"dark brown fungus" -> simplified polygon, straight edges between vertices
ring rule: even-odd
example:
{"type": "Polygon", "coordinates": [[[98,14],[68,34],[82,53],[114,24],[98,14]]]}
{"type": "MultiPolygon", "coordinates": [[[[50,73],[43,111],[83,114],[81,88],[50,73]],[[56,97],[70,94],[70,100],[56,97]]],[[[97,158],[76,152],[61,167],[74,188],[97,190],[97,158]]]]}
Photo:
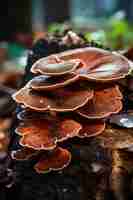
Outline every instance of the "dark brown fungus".
{"type": "Polygon", "coordinates": [[[33,149],[24,147],[25,148],[20,148],[22,149],[12,151],[11,155],[13,159],[20,160],[27,160],[36,155],[40,152],[33,149]]]}

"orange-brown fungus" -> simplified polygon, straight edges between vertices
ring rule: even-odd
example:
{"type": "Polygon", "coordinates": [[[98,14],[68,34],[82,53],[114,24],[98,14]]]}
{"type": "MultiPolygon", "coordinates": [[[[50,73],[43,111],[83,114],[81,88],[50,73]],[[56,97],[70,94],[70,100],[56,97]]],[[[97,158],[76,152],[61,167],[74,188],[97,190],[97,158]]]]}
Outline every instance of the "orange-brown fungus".
{"type": "Polygon", "coordinates": [[[20,124],[16,130],[17,133],[22,136],[21,140],[20,141],[21,145],[24,146],[38,150],[42,150],[40,149],[46,150],[53,149],[56,147],[56,143],[78,135],[79,132],[82,127],[79,123],[71,119],[65,119],[61,118],[53,119],[47,119],[45,118],[41,119],[34,118],[34,119],[21,122],[20,124]]]}
{"type": "Polygon", "coordinates": [[[46,92],[43,91],[41,92],[34,91],[34,90],[28,87],[28,85],[18,91],[13,97],[16,102],[23,104],[27,107],[37,111],[43,112],[48,110],[52,111],[63,112],[72,111],[77,109],[80,107],[81,107],[87,103],[89,99],[91,99],[93,96],[93,91],[89,88],[84,87],[84,81],[77,82],[77,80],[75,83],[64,87],[65,88],[59,88],[55,90],[46,92]]]}
{"type": "Polygon", "coordinates": [[[93,137],[98,137],[106,146],[110,145],[114,148],[117,147],[122,148],[129,144],[133,140],[131,135],[127,133],[130,137],[125,136],[124,130],[119,134],[119,130],[109,129],[105,127],[106,118],[113,114],[118,113],[122,108],[122,95],[116,82],[118,80],[125,77],[128,73],[129,69],[129,64],[126,58],[118,54],[96,48],[88,47],[74,50],[65,51],[65,52],[48,56],[49,57],[42,58],[33,64],[31,70],[36,76],[31,80],[21,89],[13,95],[14,100],[18,103],[23,105],[22,111],[18,115],[18,119],[21,121],[16,130],[17,134],[21,135],[20,143],[24,149],[16,151],[12,156],[16,159],[24,159],[33,158],[34,153],[41,151],[41,157],[35,166],[35,170],[40,173],[48,172],[52,170],[59,170],[64,168],[70,163],[71,155],[66,146],[66,150],[60,147],[62,140],[64,145],[66,139],[76,137],[83,142],[84,138],[93,137]]]}
{"type": "Polygon", "coordinates": [[[122,101],[121,103],[122,96],[120,91],[117,85],[110,87],[107,88],[97,89],[94,91],[94,96],[86,105],[79,109],[78,110],[77,112],[81,115],[87,118],[92,119],[98,119],[107,117],[110,115],[114,113],[118,113],[122,108],[122,101]]]}

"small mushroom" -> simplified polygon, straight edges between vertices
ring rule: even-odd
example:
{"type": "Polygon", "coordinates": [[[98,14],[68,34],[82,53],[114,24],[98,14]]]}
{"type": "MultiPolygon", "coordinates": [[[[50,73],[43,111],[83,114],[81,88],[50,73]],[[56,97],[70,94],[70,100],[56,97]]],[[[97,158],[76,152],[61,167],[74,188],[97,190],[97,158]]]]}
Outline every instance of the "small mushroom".
{"type": "Polygon", "coordinates": [[[67,167],[71,160],[71,153],[67,150],[60,147],[57,148],[53,150],[54,151],[49,152],[49,154],[42,156],[38,162],[34,167],[37,172],[40,173],[44,173],[49,172],[53,170],[54,171],[61,170],[66,167],[67,167]]]}
{"type": "Polygon", "coordinates": [[[52,56],[42,58],[35,62],[32,67],[31,70],[32,73],[39,73],[50,76],[58,76],[70,73],[74,71],[80,64],[80,60],[79,59],[71,60],[73,59],[66,61],[61,60],[56,56],[52,55],[52,56]]]}
{"type": "Polygon", "coordinates": [[[77,110],[77,113],[89,119],[98,119],[107,117],[112,114],[114,113],[118,113],[122,108],[122,104],[121,99],[122,101],[122,95],[117,85],[114,86],[100,89],[98,89],[94,90],[94,97],[84,106],[77,110]]]}

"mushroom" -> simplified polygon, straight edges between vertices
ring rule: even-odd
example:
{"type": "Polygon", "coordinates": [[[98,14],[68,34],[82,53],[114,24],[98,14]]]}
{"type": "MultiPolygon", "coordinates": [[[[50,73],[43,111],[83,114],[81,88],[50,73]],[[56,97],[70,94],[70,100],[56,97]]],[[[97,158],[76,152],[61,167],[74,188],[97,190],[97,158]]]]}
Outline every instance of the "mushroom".
{"type": "Polygon", "coordinates": [[[21,136],[20,143],[23,147],[23,149],[14,153],[13,156],[19,159],[26,159],[32,157],[34,152],[38,152],[40,156],[40,159],[34,167],[38,173],[43,173],[47,171],[63,169],[65,167],[70,163],[71,157],[66,141],[66,140],[76,138],[83,142],[86,138],[95,137],[100,143],[102,145],[113,148],[125,148],[130,145],[133,140],[129,129],[125,137],[125,130],[116,130],[105,127],[105,122],[108,117],[113,114],[117,114],[122,108],[122,95],[116,82],[127,75],[130,67],[126,58],[118,54],[97,48],[87,47],[74,50],[65,51],[65,52],[52,55],[40,59],[33,64],[31,70],[36,76],[31,80],[22,88],[13,95],[13,98],[18,104],[23,105],[22,110],[18,115],[19,122],[16,132],[21,136]],[[66,144],[65,149],[60,146],[66,144]],[[28,155],[24,155],[26,151],[28,155]]]}
{"type": "Polygon", "coordinates": [[[49,110],[49,111],[64,112],[73,111],[80,107],[81,107],[87,103],[89,99],[91,99],[93,96],[93,90],[89,88],[84,87],[84,83],[87,82],[82,80],[81,82],[77,81],[73,84],[66,86],[63,88],[59,88],[50,92],[39,92],[35,91],[28,87],[29,86],[28,84],[23,88],[13,95],[14,100],[18,103],[24,104],[27,107],[37,111],[43,112],[49,110]]]}
{"type": "MultiPolygon", "coordinates": [[[[82,65],[79,66],[73,73],[77,74],[81,77],[89,80],[102,81],[102,82],[116,80],[123,78],[128,74],[130,67],[128,60],[123,56],[117,53],[112,53],[108,51],[102,49],[91,47],[87,47],[85,48],[81,48],[74,50],[69,50],[62,53],[57,54],[53,55],[55,56],[59,59],[65,61],[73,59],[80,59],[82,65]]],[[[32,72],[34,72],[33,69],[36,64],[36,62],[31,69],[32,72]]],[[[39,67],[38,65],[38,69],[39,71],[39,67]]],[[[49,57],[46,58],[49,59],[49,57]]]]}
{"type": "Polygon", "coordinates": [[[31,67],[31,72],[36,73],[40,73],[45,75],[54,76],[58,76],[70,73],[74,71],[75,71],[76,68],[80,65],[80,61],[79,59],[64,61],[59,59],[56,55],[52,55],[47,58],[42,58],[33,64],[32,69],[31,67]]]}
{"type": "Polygon", "coordinates": [[[68,119],[60,118],[61,117],[54,119],[41,118],[37,120],[36,118],[29,120],[22,121],[19,125],[16,130],[17,133],[23,137],[20,140],[20,144],[27,147],[32,148],[36,150],[42,150],[40,149],[46,150],[50,150],[55,148],[56,147],[56,143],[59,142],[63,141],[78,135],[79,132],[82,127],[79,123],[71,119],[66,118],[68,119]]]}
{"type": "Polygon", "coordinates": [[[114,86],[101,88],[94,91],[94,95],[92,99],[84,106],[78,109],[77,112],[81,115],[89,119],[98,119],[107,117],[114,113],[118,113],[122,108],[122,104],[121,99],[122,101],[122,95],[120,91],[118,86],[116,85],[114,86]]]}

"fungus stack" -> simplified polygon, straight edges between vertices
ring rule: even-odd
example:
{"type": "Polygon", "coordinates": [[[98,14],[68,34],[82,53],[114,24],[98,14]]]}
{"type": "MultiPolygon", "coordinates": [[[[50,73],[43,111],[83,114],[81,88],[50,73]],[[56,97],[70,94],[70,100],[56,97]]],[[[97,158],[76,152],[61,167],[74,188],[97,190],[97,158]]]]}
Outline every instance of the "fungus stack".
{"type": "Polygon", "coordinates": [[[67,139],[76,137],[83,142],[85,138],[96,137],[104,132],[103,138],[106,137],[105,134],[107,132],[105,122],[110,115],[118,113],[122,108],[122,96],[117,81],[125,77],[129,71],[129,64],[125,57],[102,49],[91,47],[85,47],[67,51],[60,53],[51,55],[40,59],[33,64],[31,71],[35,76],[22,88],[13,95],[14,100],[21,105],[21,110],[18,114],[19,123],[15,133],[21,135],[20,144],[24,147],[12,153],[13,158],[20,160],[25,160],[32,157],[33,159],[37,154],[38,161],[33,168],[39,173],[43,173],[47,171],[64,169],[62,168],[67,167],[71,160],[71,153],[67,147],[67,144],[64,149],[64,145],[67,139]]]}

